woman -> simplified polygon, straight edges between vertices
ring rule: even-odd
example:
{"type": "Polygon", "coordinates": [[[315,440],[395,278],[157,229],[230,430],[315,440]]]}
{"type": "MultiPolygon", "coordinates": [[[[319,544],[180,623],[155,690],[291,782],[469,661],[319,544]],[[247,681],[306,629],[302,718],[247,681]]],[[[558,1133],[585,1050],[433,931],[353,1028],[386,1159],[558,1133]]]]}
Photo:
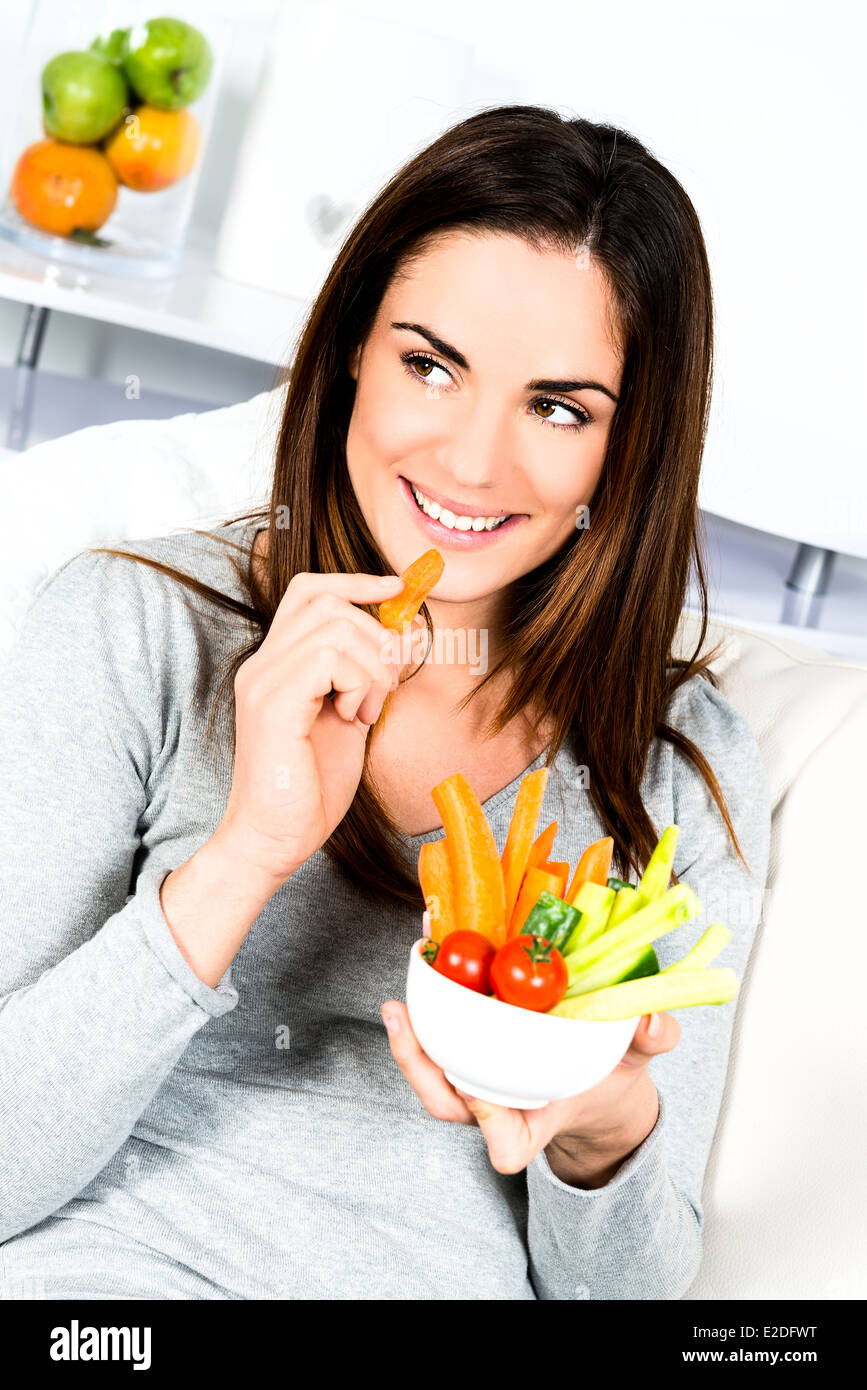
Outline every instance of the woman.
{"type": "MultiPolygon", "coordinates": [[[[769,804],[755,739],[706,673],[707,657],[671,654],[692,556],[705,606],[696,496],[710,390],[713,305],[705,249],[693,206],[676,180],[628,133],[531,106],[503,106],[464,119],[398,171],[349,234],[312,309],[294,360],[277,444],[271,506],[224,526],[75,555],[40,588],[2,676],[0,1052],[4,1125],[0,1229],[5,1287],[49,1298],[679,1299],[701,1262],[702,1182],[726,1077],[734,1004],[643,1018],[622,1064],[592,1091],[529,1113],[488,1106],[454,1090],[414,1039],[402,1001],[409,948],[420,934],[419,845],[443,834],[429,790],[460,770],[481,800],[501,849],[522,775],[549,766],[542,825],[559,818],[556,858],[574,862],[592,839],[614,837],[616,873],[640,872],[662,827],[680,825],[676,873],[734,933],[720,961],[743,977],[759,916],[768,858],[769,804]],[[460,659],[428,659],[390,645],[376,605],[402,587],[392,576],[435,543],[446,568],[428,603],[428,639],[449,635],[460,659]],[[388,718],[371,732],[389,692],[388,718]]],[[[661,966],[683,955],[705,921],[658,942],[661,966]]]]}

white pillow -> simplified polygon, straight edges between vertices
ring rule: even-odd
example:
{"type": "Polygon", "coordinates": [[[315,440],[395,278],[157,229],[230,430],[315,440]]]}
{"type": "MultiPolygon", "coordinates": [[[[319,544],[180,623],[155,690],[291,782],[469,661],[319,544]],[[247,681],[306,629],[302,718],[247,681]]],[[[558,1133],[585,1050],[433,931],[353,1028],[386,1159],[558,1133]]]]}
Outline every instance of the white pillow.
{"type": "Polygon", "coordinates": [[[0,658],[9,647],[39,584],[72,556],[87,547],[210,526],[266,502],[270,495],[274,449],[286,392],[285,385],[238,404],[201,413],[193,412],[163,420],[126,421],[89,427],[37,445],[3,462],[0,494],[7,531],[0,556],[0,658]]]}

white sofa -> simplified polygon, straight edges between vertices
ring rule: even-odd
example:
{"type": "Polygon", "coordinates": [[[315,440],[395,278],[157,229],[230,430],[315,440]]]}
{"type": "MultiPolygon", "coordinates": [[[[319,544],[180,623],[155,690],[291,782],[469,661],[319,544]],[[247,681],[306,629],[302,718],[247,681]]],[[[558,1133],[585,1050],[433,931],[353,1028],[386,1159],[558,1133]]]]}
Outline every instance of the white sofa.
{"type": "MultiPolygon", "coordinates": [[[[748,720],[760,744],[774,804],[770,870],[763,919],[739,999],[728,1078],[704,1190],[704,1261],[686,1299],[858,1299],[867,1296],[867,1107],[865,1103],[863,1025],[867,954],[867,913],[860,889],[865,848],[864,798],[867,787],[867,667],[727,624],[713,624],[710,638],[726,633],[726,648],[716,665],[723,692],[748,720]]],[[[0,659],[40,580],[84,547],[214,524],[267,498],[272,452],[283,396],[281,389],[232,407],[169,419],[93,427],[41,445],[3,464],[1,495],[9,521],[0,564],[0,659]]],[[[692,650],[697,619],[687,612],[682,621],[682,648],[692,650]]]]}

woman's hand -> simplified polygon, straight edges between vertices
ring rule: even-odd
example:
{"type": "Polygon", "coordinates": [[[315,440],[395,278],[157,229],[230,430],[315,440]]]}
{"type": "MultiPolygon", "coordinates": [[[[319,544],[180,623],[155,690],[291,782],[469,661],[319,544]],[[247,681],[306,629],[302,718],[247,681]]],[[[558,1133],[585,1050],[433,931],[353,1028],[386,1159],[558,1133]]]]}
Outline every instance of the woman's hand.
{"type": "Polygon", "coordinates": [[[403,580],[365,574],[299,573],[289,582],[264,641],[256,653],[242,664],[234,678],[236,747],[232,786],[224,815],[213,837],[239,860],[279,885],[324,844],[349,809],[361,777],[367,736],[400,672],[398,653],[400,638],[355,604],[376,604],[401,592],[403,580]]]}
{"type": "Polygon", "coordinates": [[[621,1161],[653,1130],[658,1112],[648,1112],[649,1087],[656,1093],[646,1067],[653,1056],[672,1050],[680,1040],[681,1027],[670,1013],[643,1016],[624,1058],[604,1080],[579,1096],[553,1101],[538,1109],[522,1110],[503,1107],[459,1093],[447,1080],[442,1070],[424,1053],[412,1029],[405,1004],[391,999],[381,1006],[383,1021],[394,1018],[399,1026],[388,1034],[394,1059],[430,1115],[439,1119],[480,1126],[485,1137],[492,1166],[506,1175],[522,1171],[541,1150],[551,1146],[564,1160],[556,1165],[567,1172],[572,1152],[579,1156],[583,1148],[594,1154],[612,1155],[622,1148],[621,1161]],[[650,1037],[647,1030],[653,1016],[662,1024],[657,1037],[650,1037]]]}

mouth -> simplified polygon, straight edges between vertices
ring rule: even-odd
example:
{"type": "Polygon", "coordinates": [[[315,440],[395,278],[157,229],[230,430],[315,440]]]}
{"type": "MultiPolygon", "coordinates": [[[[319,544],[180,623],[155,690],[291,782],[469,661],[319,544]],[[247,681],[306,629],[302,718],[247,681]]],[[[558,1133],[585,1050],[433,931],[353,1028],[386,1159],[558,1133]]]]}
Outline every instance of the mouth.
{"type": "Polygon", "coordinates": [[[442,543],[462,547],[485,544],[530,518],[525,514],[481,513],[478,508],[469,508],[464,511],[453,510],[439,497],[421,489],[412,481],[401,476],[399,480],[402,493],[424,529],[442,543]]]}

